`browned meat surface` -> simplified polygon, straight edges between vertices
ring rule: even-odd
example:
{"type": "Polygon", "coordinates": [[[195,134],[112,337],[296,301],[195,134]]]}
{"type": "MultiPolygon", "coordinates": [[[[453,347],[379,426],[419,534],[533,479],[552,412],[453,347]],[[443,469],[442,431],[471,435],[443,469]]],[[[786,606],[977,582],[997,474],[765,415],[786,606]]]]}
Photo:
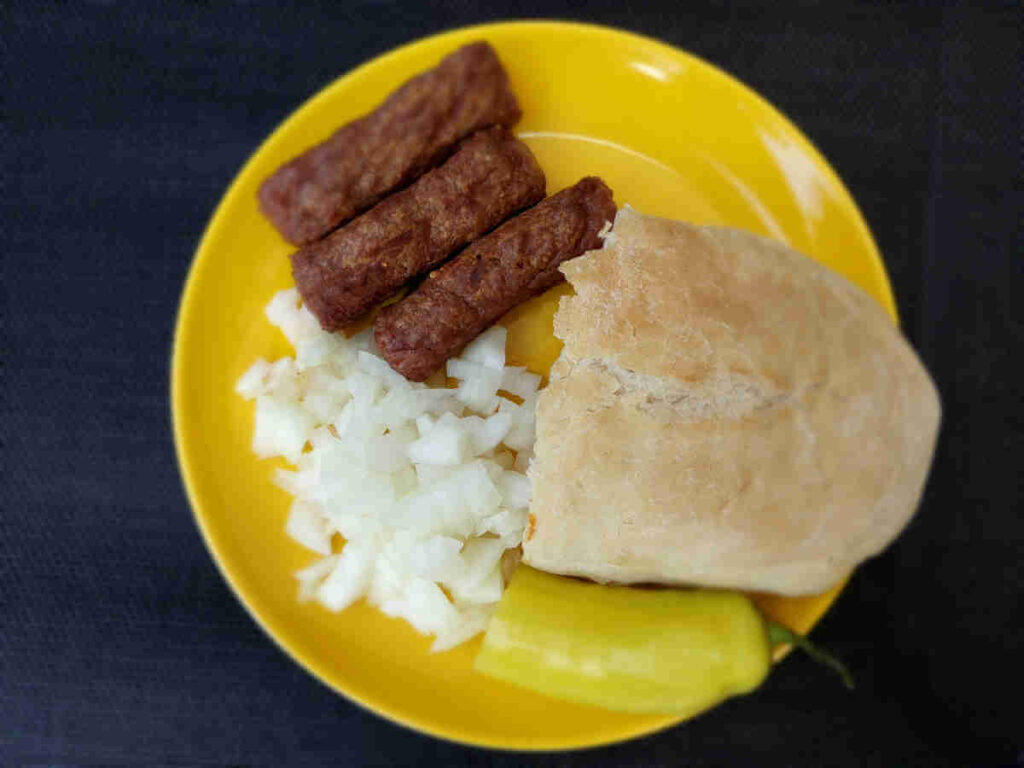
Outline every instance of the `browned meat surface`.
{"type": "Polygon", "coordinates": [[[338,330],[396,292],[406,282],[440,263],[457,249],[479,237],[516,212],[535,203],[544,196],[545,177],[528,147],[503,128],[492,128],[467,138],[447,162],[421,177],[409,187],[394,194],[322,240],[295,252],[291,257],[293,275],[306,307],[318,318],[323,329],[338,330]]]}
{"type": "Polygon", "coordinates": [[[259,202],[265,215],[287,240],[298,246],[316,241],[345,221],[373,205],[391,191],[404,186],[441,161],[456,142],[478,130],[493,125],[513,126],[522,115],[506,74],[491,46],[483,41],[468,45],[447,56],[436,68],[410,80],[387,98],[375,111],[340,128],[330,138],[287,163],[265,181],[259,191],[259,202]]]}
{"type": "Polygon", "coordinates": [[[383,309],[375,321],[375,338],[389,364],[409,379],[421,381],[511,308],[565,279],[558,269],[560,263],[601,245],[598,234],[606,222],[614,221],[616,210],[611,190],[597,177],[589,177],[552,196],[508,222],[464,250],[457,257],[433,273],[408,297],[383,309]]]}

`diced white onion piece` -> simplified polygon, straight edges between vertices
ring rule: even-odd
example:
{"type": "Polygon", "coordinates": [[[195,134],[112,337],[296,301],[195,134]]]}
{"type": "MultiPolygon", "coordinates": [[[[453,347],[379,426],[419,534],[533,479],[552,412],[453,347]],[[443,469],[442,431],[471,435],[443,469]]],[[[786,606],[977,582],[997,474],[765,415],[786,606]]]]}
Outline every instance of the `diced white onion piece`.
{"type": "Polygon", "coordinates": [[[455,467],[428,465],[430,464],[417,464],[414,468],[420,486],[425,487],[448,476],[454,471],[455,467]]]}
{"type": "Polygon", "coordinates": [[[423,414],[418,416],[415,421],[419,436],[425,436],[435,424],[436,419],[429,414],[423,414]]]}
{"type": "Polygon", "coordinates": [[[339,555],[330,555],[319,560],[294,574],[299,583],[299,602],[304,602],[314,599],[320,584],[323,580],[336,566],[339,559],[339,555]]]}
{"type": "Polygon", "coordinates": [[[503,506],[512,509],[523,509],[529,506],[531,498],[531,483],[528,477],[521,473],[513,471],[504,471],[501,475],[496,484],[501,495],[503,506]]]}
{"type": "Polygon", "coordinates": [[[408,465],[392,476],[392,483],[396,499],[400,499],[415,490],[418,486],[420,482],[415,467],[408,465]]]}
{"type": "Polygon", "coordinates": [[[499,507],[501,499],[482,462],[476,462],[456,468],[446,476],[406,496],[395,506],[396,518],[394,522],[397,526],[426,532],[461,537],[472,535],[478,520],[494,513],[499,507]]]}
{"type": "Polygon", "coordinates": [[[523,532],[527,521],[528,513],[526,509],[501,509],[496,513],[480,520],[477,525],[476,535],[494,534],[499,537],[507,548],[518,547],[522,542],[523,532]]]}
{"type": "Polygon", "coordinates": [[[318,321],[311,313],[299,304],[300,298],[297,290],[293,288],[281,291],[275,295],[264,310],[269,321],[283,332],[293,346],[298,347],[305,341],[322,334],[318,321]]]}
{"type": "Polygon", "coordinates": [[[448,377],[461,380],[471,379],[478,376],[483,366],[479,363],[458,358],[450,358],[446,364],[446,372],[448,377]]]}
{"type": "Polygon", "coordinates": [[[459,556],[464,543],[457,538],[445,536],[434,536],[415,542],[405,552],[406,564],[411,574],[434,581],[444,581],[457,575],[462,569],[462,561],[459,556]]]}
{"type": "Polygon", "coordinates": [[[334,611],[341,611],[363,596],[369,586],[376,554],[374,547],[364,541],[350,541],[345,544],[336,566],[319,587],[316,598],[328,609],[334,611]]]}
{"type": "Polygon", "coordinates": [[[301,401],[302,407],[319,423],[330,423],[340,412],[342,405],[342,400],[333,395],[319,391],[309,391],[301,401]]]}
{"type": "Polygon", "coordinates": [[[264,358],[258,358],[238,380],[235,387],[235,391],[246,400],[251,400],[266,393],[267,380],[272,366],[264,358]]]}
{"type": "Polygon", "coordinates": [[[400,594],[380,603],[379,607],[387,615],[404,619],[422,634],[434,634],[458,623],[458,615],[454,607],[435,582],[420,578],[413,578],[405,581],[400,594]]]}
{"type": "Polygon", "coordinates": [[[390,387],[403,387],[408,388],[408,381],[400,374],[392,369],[385,360],[361,349],[357,354],[357,365],[360,370],[385,382],[390,387]]]}
{"type": "Polygon", "coordinates": [[[524,367],[508,367],[504,369],[501,385],[501,389],[524,400],[532,398],[538,390],[542,379],[540,375],[530,372],[524,367]]]}
{"type": "Polygon", "coordinates": [[[347,377],[346,382],[348,388],[357,405],[361,409],[367,409],[374,404],[383,391],[381,379],[358,370],[347,377]]]}
{"type": "Polygon", "coordinates": [[[403,435],[390,432],[382,435],[375,435],[369,438],[366,443],[366,459],[368,468],[375,472],[389,474],[397,472],[409,465],[409,449],[411,441],[405,440],[403,435]]]}
{"type": "Polygon", "coordinates": [[[499,406],[497,392],[501,384],[502,370],[481,366],[473,377],[462,380],[456,391],[456,397],[469,408],[481,414],[488,415],[499,406]]]}
{"type": "Polygon", "coordinates": [[[302,395],[298,370],[293,358],[283,358],[271,364],[266,381],[266,393],[273,395],[283,400],[292,400],[297,399],[302,395]]]}
{"type": "Polygon", "coordinates": [[[425,464],[451,466],[462,464],[465,459],[468,440],[468,434],[454,421],[441,418],[425,435],[409,445],[408,454],[411,461],[417,464],[425,464]]]}
{"type": "Polygon", "coordinates": [[[319,505],[299,499],[298,498],[292,505],[285,530],[288,535],[299,544],[313,551],[323,555],[331,555],[331,536],[319,505]]]}
{"type": "Polygon", "coordinates": [[[535,439],[534,424],[534,410],[532,406],[527,404],[517,405],[507,400],[503,400],[499,406],[499,412],[505,412],[511,416],[512,424],[503,441],[506,446],[517,451],[524,451],[531,450],[535,439]]]}
{"type": "Polygon", "coordinates": [[[472,431],[472,450],[475,456],[489,452],[498,446],[505,438],[512,426],[511,414],[498,412],[479,422],[472,431]]]}
{"type": "Polygon", "coordinates": [[[281,400],[274,396],[260,396],[257,401],[252,450],[260,457],[282,456],[292,462],[297,461],[306,443],[316,424],[315,418],[295,403],[281,400]]]}
{"type": "Polygon", "coordinates": [[[505,366],[505,353],[507,337],[507,328],[496,324],[480,335],[465,348],[459,356],[464,360],[475,362],[490,368],[500,370],[505,366]]]}
{"type": "MultiPolygon", "coordinates": [[[[496,603],[500,600],[504,587],[500,568],[497,560],[491,570],[477,582],[470,586],[468,585],[460,589],[453,589],[453,595],[456,600],[466,603],[477,604],[491,604],[496,603]]],[[[493,539],[504,552],[505,543],[499,539],[493,539]]]]}
{"type": "Polygon", "coordinates": [[[273,479],[276,485],[297,498],[307,499],[315,489],[317,481],[317,473],[312,469],[306,469],[298,471],[291,471],[277,467],[274,473],[273,479]]]}
{"type": "Polygon", "coordinates": [[[331,432],[329,427],[322,426],[314,429],[310,435],[309,441],[314,451],[308,456],[312,457],[320,452],[331,450],[333,446],[337,443],[337,439],[331,432]]]}
{"type": "Polygon", "coordinates": [[[350,397],[350,392],[344,377],[339,375],[329,367],[325,366],[311,368],[304,372],[304,376],[307,390],[314,393],[322,394],[345,401],[350,397]]]}
{"type": "Polygon", "coordinates": [[[376,542],[380,539],[383,532],[383,527],[379,521],[359,514],[346,511],[333,511],[328,514],[328,525],[330,529],[337,532],[349,543],[357,541],[371,541],[376,542]]]}
{"type": "Polygon", "coordinates": [[[475,538],[467,541],[461,553],[464,569],[458,578],[445,582],[457,602],[468,603],[484,603],[497,602],[501,595],[503,585],[499,565],[500,558],[506,547],[500,539],[475,538]]]}
{"type": "Polygon", "coordinates": [[[301,371],[314,369],[328,362],[334,348],[329,335],[323,334],[304,340],[295,345],[296,353],[296,366],[301,371]]]}
{"type": "Polygon", "coordinates": [[[470,639],[486,629],[493,611],[493,606],[485,605],[471,605],[458,608],[458,620],[451,626],[439,631],[430,649],[432,653],[444,652],[470,639]]]}

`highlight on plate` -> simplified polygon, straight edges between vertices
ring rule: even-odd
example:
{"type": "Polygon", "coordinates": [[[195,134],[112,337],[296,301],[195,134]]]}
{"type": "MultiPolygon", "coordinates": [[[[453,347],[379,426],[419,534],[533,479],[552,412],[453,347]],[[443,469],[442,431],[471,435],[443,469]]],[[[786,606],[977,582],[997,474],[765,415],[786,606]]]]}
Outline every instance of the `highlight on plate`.
{"type": "Polygon", "coordinates": [[[916,509],[931,461],[940,417],[938,395],[919,359],[879,306],[846,279],[780,243],[739,230],[691,225],[617,207],[606,183],[593,176],[545,198],[546,176],[529,149],[510,132],[522,113],[494,50],[481,42],[460,49],[389,96],[380,107],[286,164],[262,185],[259,202],[269,219],[297,249],[290,258],[297,287],[274,295],[265,313],[294,346],[294,357],[255,361],[237,383],[238,394],[255,402],[253,451],[292,463],[274,477],[294,498],[284,531],[316,555],[297,575],[299,598],[339,612],[361,598],[433,639],[432,651],[443,652],[485,631],[476,671],[553,697],[623,711],[690,716],[732,695],[755,689],[770,671],[772,645],[794,643],[851,681],[840,661],[760,614],[748,592],[806,595],[825,591],[896,538],[916,509]],[[553,330],[564,346],[550,373],[506,365],[505,313],[567,278],[575,292],[561,299],[553,330]],[[372,327],[351,333],[367,317],[372,327]]]}

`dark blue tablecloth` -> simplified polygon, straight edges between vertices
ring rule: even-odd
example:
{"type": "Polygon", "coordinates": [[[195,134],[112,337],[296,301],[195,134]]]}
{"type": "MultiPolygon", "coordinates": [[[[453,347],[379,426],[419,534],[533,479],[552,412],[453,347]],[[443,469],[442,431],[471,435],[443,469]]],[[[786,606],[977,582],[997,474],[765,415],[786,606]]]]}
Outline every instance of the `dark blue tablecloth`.
{"type": "Polygon", "coordinates": [[[0,765],[366,765],[816,765],[1024,765],[1024,544],[1022,358],[1021,16],[1018,3],[649,4],[611,0],[495,3],[357,1],[308,3],[3,2],[2,6],[2,416],[3,483],[0,516],[0,765]],[[939,382],[946,410],[941,445],[920,513],[896,546],[863,568],[815,635],[849,661],[860,684],[851,694],[805,659],[790,657],[760,691],[671,731],[620,746],[572,755],[525,756],[483,752],[435,741],[380,720],[331,693],[284,657],[239,607],[203,549],[180,485],[169,431],[168,366],[175,309],[191,255],[212,208],[247,155],[305,97],[361,61],[423,34],[466,23],[513,16],[573,17],[635,29],[689,49],[742,78],[789,114],[823,150],[852,190],[885,253],[906,331],[939,382]]]}

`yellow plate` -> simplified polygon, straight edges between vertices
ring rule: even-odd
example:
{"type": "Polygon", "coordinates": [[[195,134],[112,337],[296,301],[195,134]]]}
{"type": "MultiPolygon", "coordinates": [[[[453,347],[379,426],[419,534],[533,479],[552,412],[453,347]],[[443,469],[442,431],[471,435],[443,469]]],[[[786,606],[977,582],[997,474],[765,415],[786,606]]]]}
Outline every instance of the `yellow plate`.
{"type": "MultiPolygon", "coordinates": [[[[252,616],[287,653],[326,684],[379,714],[426,733],[471,744],[517,749],[565,749],[608,743],[652,732],[678,722],[672,717],[631,716],[554,701],[474,674],[471,665],[479,639],[445,654],[428,654],[429,640],[361,603],[337,616],[313,604],[298,604],[292,572],[314,559],[282,533],[290,498],[270,482],[273,462],[259,461],[249,452],[253,407],[232,393],[235,380],[257,358],[292,354],[286,340],[265,321],[262,309],[273,293],[292,284],[287,256],[291,250],[258,212],[255,195],[259,183],[282,163],[332,132],[337,126],[372,109],[395,87],[465,42],[483,38],[492,43],[507,68],[525,115],[518,129],[540,160],[553,192],[587,174],[601,175],[615,191],[618,204],[630,203],[641,211],[704,223],[730,224],[778,238],[836,269],[868,291],[895,317],[892,293],[871,235],[843,184],[807,139],[767,102],[735,80],[693,56],[656,41],[611,29],[570,23],[516,22],[462,29],[421,40],[384,55],[342,77],[308,101],[271,135],[244,167],[217,208],[196,254],[181,302],[174,347],[172,389],[175,440],[183,478],[199,528],[220,569],[252,616]]],[[[559,290],[517,309],[510,317],[510,356],[542,372],[559,351],[549,324],[559,290]]],[[[809,630],[836,597],[838,589],[826,595],[802,600],[763,599],[769,613],[801,630],[809,630]]]]}

